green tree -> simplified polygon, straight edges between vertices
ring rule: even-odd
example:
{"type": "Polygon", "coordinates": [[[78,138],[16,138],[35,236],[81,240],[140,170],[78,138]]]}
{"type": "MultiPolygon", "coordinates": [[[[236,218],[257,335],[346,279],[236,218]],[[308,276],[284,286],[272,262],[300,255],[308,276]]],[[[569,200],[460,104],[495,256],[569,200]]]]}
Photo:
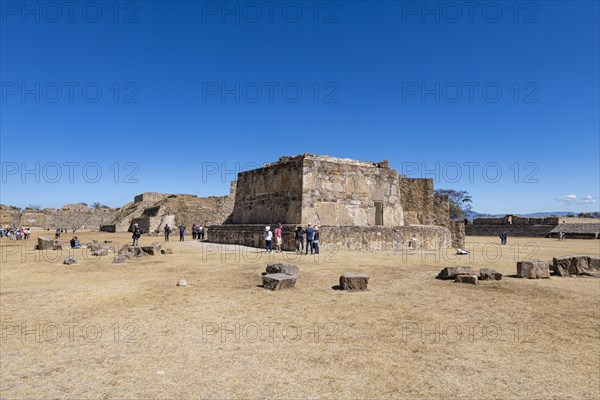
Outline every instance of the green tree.
{"type": "Polygon", "coordinates": [[[459,191],[450,189],[435,189],[435,194],[439,196],[447,196],[450,202],[450,219],[460,219],[465,217],[465,212],[471,211],[472,203],[472,198],[466,190],[459,191]]]}

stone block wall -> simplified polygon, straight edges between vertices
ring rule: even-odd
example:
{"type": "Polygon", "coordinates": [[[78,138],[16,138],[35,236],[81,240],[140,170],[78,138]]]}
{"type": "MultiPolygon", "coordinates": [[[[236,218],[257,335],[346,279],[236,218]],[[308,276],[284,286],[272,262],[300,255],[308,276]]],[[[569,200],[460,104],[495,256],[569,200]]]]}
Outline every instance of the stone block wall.
{"type": "Polygon", "coordinates": [[[434,219],[434,188],[432,179],[412,178],[402,178],[400,181],[401,187],[401,201],[404,212],[404,225],[419,224],[430,224],[434,219]]]}
{"type": "Polygon", "coordinates": [[[556,226],[541,224],[537,225],[525,224],[501,225],[493,224],[486,225],[480,224],[468,224],[466,227],[466,235],[471,236],[497,236],[503,231],[507,233],[509,237],[546,237],[552,230],[556,226]]]}
{"type": "Polygon", "coordinates": [[[231,223],[236,224],[266,224],[276,221],[283,224],[297,224],[302,222],[302,185],[303,161],[300,157],[272,165],[267,164],[265,167],[239,173],[237,183],[233,213],[231,223]]]}
{"type": "Polygon", "coordinates": [[[380,164],[349,160],[344,162],[326,157],[305,157],[303,165],[302,208],[302,224],[308,223],[331,226],[339,225],[344,226],[374,226],[380,221],[385,226],[399,226],[404,224],[403,211],[400,201],[400,186],[397,172],[380,164]],[[375,202],[380,202],[382,206],[379,210],[375,207],[375,202]],[[380,220],[376,220],[376,212],[380,212],[380,220]]]}
{"type": "MultiPolygon", "coordinates": [[[[332,251],[337,249],[354,250],[407,250],[413,248],[409,243],[415,238],[416,250],[434,250],[451,247],[452,242],[451,233],[446,227],[434,226],[387,227],[381,226],[362,227],[356,226],[321,226],[319,245],[325,251],[332,251]]],[[[264,248],[264,225],[218,225],[209,227],[207,233],[207,240],[214,243],[229,244],[235,244],[260,248],[264,248]]],[[[295,225],[285,225],[283,229],[283,251],[295,251],[295,244],[294,235],[295,225]]]]}

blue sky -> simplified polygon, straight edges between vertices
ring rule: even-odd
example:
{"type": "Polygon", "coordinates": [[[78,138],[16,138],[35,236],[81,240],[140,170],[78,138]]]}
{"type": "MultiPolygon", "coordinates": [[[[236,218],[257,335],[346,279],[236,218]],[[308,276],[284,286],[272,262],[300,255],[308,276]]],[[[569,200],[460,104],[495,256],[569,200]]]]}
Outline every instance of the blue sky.
{"type": "Polygon", "coordinates": [[[59,207],[66,203],[97,201],[116,208],[143,191],[196,194],[202,196],[226,194],[235,172],[259,166],[280,156],[307,152],[374,161],[389,159],[391,167],[413,177],[433,177],[437,187],[470,191],[476,211],[491,213],[520,213],[561,210],[598,211],[600,171],[599,80],[599,6],[597,1],[485,2],[355,1],[236,2],[206,1],[81,2],[71,8],[62,2],[1,1],[0,114],[2,177],[1,204],[59,207]]]}

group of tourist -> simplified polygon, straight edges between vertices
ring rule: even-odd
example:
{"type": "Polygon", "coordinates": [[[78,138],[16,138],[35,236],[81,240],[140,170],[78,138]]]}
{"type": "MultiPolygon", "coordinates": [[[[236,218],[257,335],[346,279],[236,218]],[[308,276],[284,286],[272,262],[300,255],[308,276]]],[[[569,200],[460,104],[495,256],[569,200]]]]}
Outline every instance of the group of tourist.
{"type": "MultiPolygon", "coordinates": [[[[319,254],[319,240],[320,234],[318,226],[313,226],[309,223],[305,229],[300,226],[297,227],[294,233],[297,254],[308,254],[309,250],[311,254],[319,254]],[[305,238],[306,240],[306,247],[305,244],[305,238]]],[[[272,233],[270,226],[266,226],[264,234],[265,246],[267,253],[273,253],[273,238],[275,238],[276,244],[275,252],[282,252],[283,238],[282,240],[283,227],[280,222],[272,233]]]]}
{"type": "MultiPolygon", "coordinates": [[[[196,239],[200,240],[204,240],[205,232],[205,228],[201,225],[197,226],[196,224],[193,224],[192,229],[192,237],[195,241],[196,239]]],[[[168,242],[172,229],[168,224],[163,228],[165,242],[168,242]]],[[[182,224],[177,228],[179,229],[180,241],[185,241],[186,225],[182,224]]]]}
{"type": "Polygon", "coordinates": [[[204,240],[205,232],[205,227],[204,229],[203,225],[197,226],[194,224],[193,223],[192,230],[192,235],[193,239],[204,240]]]}
{"type": "Polygon", "coordinates": [[[28,240],[30,237],[30,232],[31,232],[30,228],[26,228],[13,226],[13,227],[8,226],[4,228],[0,227],[0,238],[7,237],[11,240],[28,240]]]}
{"type": "Polygon", "coordinates": [[[561,230],[558,234],[558,237],[559,241],[566,241],[566,233],[562,231],[561,230]]]}

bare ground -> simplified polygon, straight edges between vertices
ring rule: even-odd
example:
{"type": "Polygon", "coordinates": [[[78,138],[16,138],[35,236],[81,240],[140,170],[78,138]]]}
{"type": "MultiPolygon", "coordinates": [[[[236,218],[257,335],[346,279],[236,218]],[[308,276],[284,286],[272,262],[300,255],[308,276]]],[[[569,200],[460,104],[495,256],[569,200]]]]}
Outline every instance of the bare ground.
{"type": "MultiPolygon", "coordinates": [[[[29,241],[19,242],[2,239],[0,274],[1,349],[0,398],[439,398],[600,399],[600,280],[592,278],[559,278],[528,280],[514,278],[516,260],[528,258],[550,259],[560,254],[600,254],[600,241],[509,238],[509,246],[499,247],[496,238],[467,237],[472,255],[457,257],[452,251],[409,254],[401,252],[368,252],[325,250],[318,257],[287,253],[269,255],[256,249],[174,241],[168,244],[175,254],[151,257],[112,265],[112,256],[93,258],[83,250],[75,251],[79,262],[71,266],[61,264],[68,251],[34,252],[36,235],[29,241]],[[260,274],[270,261],[287,261],[299,265],[302,273],[293,291],[271,292],[260,288],[260,274]],[[476,286],[433,279],[442,267],[450,265],[469,265],[475,268],[490,267],[506,275],[501,282],[482,282],[476,286]],[[340,275],[351,270],[370,275],[369,291],[353,293],[334,290],[340,275]],[[174,286],[181,277],[187,279],[189,287],[174,286]]],[[[83,242],[94,239],[126,243],[131,235],[85,232],[77,234],[83,242]]],[[[140,244],[148,244],[161,238],[143,236],[140,244]]]]}

